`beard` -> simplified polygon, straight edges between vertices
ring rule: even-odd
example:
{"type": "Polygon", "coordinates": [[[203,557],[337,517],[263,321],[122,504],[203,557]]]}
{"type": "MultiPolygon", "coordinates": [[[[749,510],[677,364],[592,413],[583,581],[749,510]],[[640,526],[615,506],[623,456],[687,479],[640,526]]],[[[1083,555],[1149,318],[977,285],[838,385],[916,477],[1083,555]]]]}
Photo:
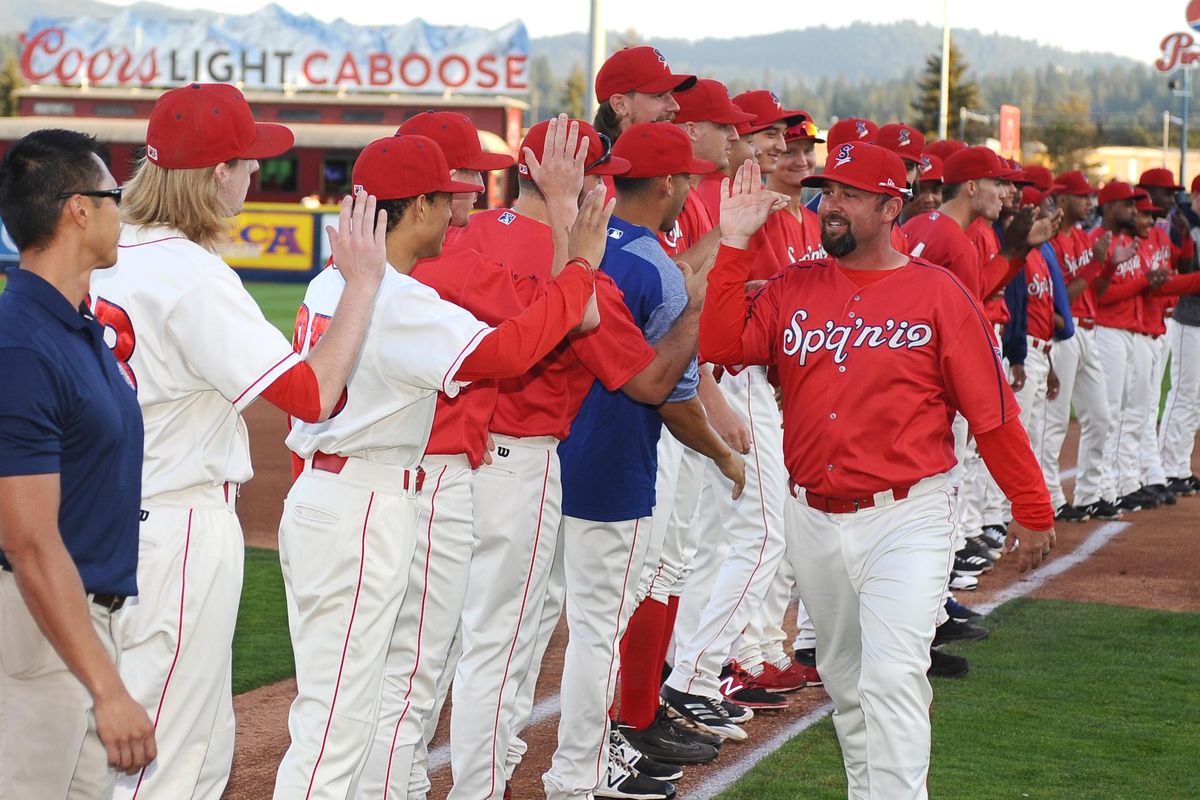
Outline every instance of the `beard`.
{"type": "Polygon", "coordinates": [[[829,256],[840,257],[847,255],[855,250],[857,246],[857,242],[847,220],[845,232],[837,236],[832,235],[822,226],[821,242],[824,249],[829,256]]]}

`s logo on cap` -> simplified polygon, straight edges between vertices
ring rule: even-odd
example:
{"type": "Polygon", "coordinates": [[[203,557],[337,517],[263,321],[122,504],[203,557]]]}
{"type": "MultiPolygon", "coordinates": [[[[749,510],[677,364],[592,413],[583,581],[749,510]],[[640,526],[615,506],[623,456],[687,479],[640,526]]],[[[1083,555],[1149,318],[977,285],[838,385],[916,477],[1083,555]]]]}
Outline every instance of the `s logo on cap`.
{"type": "Polygon", "coordinates": [[[847,143],[840,147],[836,157],[835,166],[840,167],[853,160],[853,144],[847,143]]]}
{"type": "Polygon", "coordinates": [[[780,97],[773,92],[769,93],[773,101],[776,108],[782,108],[782,103],[780,97]]]}
{"type": "Polygon", "coordinates": [[[870,133],[865,122],[861,120],[856,122],[856,130],[858,138],[864,138],[870,133]]]}
{"type": "Polygon", "coordinates": [[[920,171],[922,174],[927,172],[932,169],[932,163],[927,155],[922,155],[920,162],[920,171]]]}
{"type": "Polygon", "coordinates": [[[666,65],[666,61],[665,57],[658,48],[653,48],[653,51],[660,63],[666,65]]]}
{"type": "Polygon", "coordinates": [[[911,136],[909,130],[906,128],[901,128],[899,132],[899,145],[903,146],[907,146],[911,145],[911,136]]]}

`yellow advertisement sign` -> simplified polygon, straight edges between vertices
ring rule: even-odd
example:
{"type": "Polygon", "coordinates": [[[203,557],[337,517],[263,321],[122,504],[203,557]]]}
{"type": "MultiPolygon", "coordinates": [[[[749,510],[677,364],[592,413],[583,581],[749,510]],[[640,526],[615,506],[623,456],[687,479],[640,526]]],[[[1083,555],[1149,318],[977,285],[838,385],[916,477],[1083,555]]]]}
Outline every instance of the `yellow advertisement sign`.
{"type": "Polygon", "coordinates": [[[219,251],[229,266],[240,268],[306,272],[313,269],[316,257],[315,250],[321,244],[314,236],[314,213],[321,210],[286,204],[247,203],[243,211],[231,221],[230,239],[219,251]]]}

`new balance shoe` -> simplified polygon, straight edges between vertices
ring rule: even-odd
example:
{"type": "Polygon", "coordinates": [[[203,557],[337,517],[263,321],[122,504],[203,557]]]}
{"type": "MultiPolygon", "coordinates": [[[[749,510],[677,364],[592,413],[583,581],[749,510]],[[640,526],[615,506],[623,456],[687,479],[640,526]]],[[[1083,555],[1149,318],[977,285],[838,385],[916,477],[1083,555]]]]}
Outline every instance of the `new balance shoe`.
{"type": "Polygon", "coordinates": [[[1178,477],[1174,478],[1169,478],[1166,486],[1176,497],[1190,496],[1196,493],[1196,489],[1192,485],[1190,478],[1186,477],[1178,477]]]}
{"type": "Polygon", "coordinates": [[[728,716],[730,720],[736,724],[741,725],[746,723],[753,719],[755,715],[754,711],[750,708],[727,699],[720,702],[720,705],[728,716]]]}
{"type": "Polygon", "coordinates": [[[605,774],[593,793],[594,798],[623,798],[629,800],[672,800],[676,794],[675,787],[671,783],[654,779],[639,773],[621,759],[610,752],[605,774]]]}
{"type": "Polygon", "coordinates": [[[816,667],[815,658],[815,648],[805,648],[795,650],[794,655],[794,659],[801,671],[807,684],[811,686],[819,686],[823,685],[823,681],[816,667]]]}
{"type": "Polygon", "coordinates": [[[949,583],[950,588],[955,590],[972,591],[978,589],[978,579],[970,575],[964,575],[956,571],[952,571],[949,583]]]}
{"type": "Polygon", "coordinates": [[[990,570],[993,565],[986,559],[976,556],[963,556],[956,552],[953,567],[953,571],[963,575],[974,576],[978,576],[990,570]]]}
{"type": "Polygon", "coordinates": [[[1081,523],[1090,519],[1090,515],[1086,509],[1069,504],[1064,504],[1058,508],[1055,517],[1057,521],[1081,523]]]}
{"type": "Polygon", "coordinates": [[[1189,485],[1192,489],[1194,493],[1200,493],[1200,478],[1195,475],[1191,475],[1186,479],[1189,485]]]}
{"type": "Polygon", "coordinates": [[[803,688],[806,684],[804,673],[795,661],[784,656],[785,663],[778,665],[770,661],[764,662],[764,671],[758,678],[759,685],[771,692],[782,693],[792,692],[803,688]]]}
{"type": "Polygon", "coordinates": [[[969,641],[980,640],[988,637],[991,632],[987,629],[969,622],[950,619],[938,626],[932,644],[936,646],[953,641],[969,641]]]}
{"type": "Polygon", "coordinates": [[[931,663],[926,675],[933,677],[960,678],[966,675],[969,670],[969,665],[967,659],[963,657],[942,652],[936,649],[930,648],[931,663]]]}
{"type": "Polygon", "coordinates": [[[1141,511],[1144,506],[1144,499],[1135,493],[1131,493],[1121,497],[1116,504],[1116,508],[1122,512],[1127,512],[1132,513],[1141,511]]]}
{"type": "Polygon", "coordinates": [[[738,705],[750,709],[785,709],[789,704],[786,698],[779,694],[770,691],[761,685],[757,676],[741,668],[737,662],[731,662],[723,668],[720,678],[720,689],[724,697],[738,705]]]}
{"type": "Polygon", "coordinates": [[[963,605],[950,596],[945,603],[945,608],[950,618],[962,621],[968,621],[982,617],[981,614],[963,605]]]}
{"type": "Polygon", "coordinates": [[[1113,520],[1121,518],[1123,511],[1116,505],[1108,501],[1102,499],[1086,507],[1090,517],[1094,520],[1113,520]]]}
{"type": "Polygon", "coordinates": [[[683,770],[677,765],[672,765],[654,760],[635,747],[619,729],[610,729],[610,749],[611,753],[622,759],[631,767],[641,774],[657,780],[672,781],[683,776],[683,770]]]}
{"type": "Polygon", "coordinates": [[[1134,492],[1133,495],[1142,502],[1143,509],[1150,508],[1156,508],[1164,504],[1165,499],[1145,485],[1134,492]]]}
{"type": "Polygon", "coordinates": [[[644,730],[638,731],[626,725],[618,725],[618,730],[630,745],[643,755],[663,764],[690,765],[709,763],[718,757],[720,738],[678,726],[668,718],[664,709],[660,708],[652,724],[644,730]]]}
{"type": "Polygon", "coordinates": [[[749,736],[739,726],[732,721],[720,702],[705,696],[682,692],[665,684],[660,691],[668,714],[685,725],[734,741],[743,741],[749,736]]]}
{"type": "Polygon", "coordinates": [[[980,537],[967,538],[965,545],[958,553],[970,556],[976,556],[986,560],[990,563],[994,563],[999,558],[999,551],[994,550],[980,537]]]}
{"type": "Polygon", "coordinates": [[[1155,496],[1165,505],[1175,505],[1177,501],[1175,494],[1164,484],[1150,484],[1142,487],[1142,492],[1155,496]]]}

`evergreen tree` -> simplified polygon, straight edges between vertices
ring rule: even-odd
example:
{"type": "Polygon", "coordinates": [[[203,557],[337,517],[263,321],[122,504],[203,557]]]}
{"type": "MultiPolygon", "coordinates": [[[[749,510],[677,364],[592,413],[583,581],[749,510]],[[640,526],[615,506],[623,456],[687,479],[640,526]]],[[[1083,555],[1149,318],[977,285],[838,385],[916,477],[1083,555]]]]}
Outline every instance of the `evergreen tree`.
{"type": "MultiPolygon", "coordinates": [[[[936,136],[939,119],[941,75],[941,52],[927,56],[925,69],[918,82],[918,94],[910,106],[917,116],[911,123],[928,136],[936,136]]],[[[968,67],[957,47],[951,44],[949,54],[949,99],[950,135],[954,136],[960,107],[978,111],[980,103],[979,88],[974,82],[967,79],[966,74],[968,67]]]]}
{"type": "Polygon", "coordinates": [[[10,55],[5,62],[4,67],[0,74],[0,116],[16,116],[18,108],[16,92],[23,84],[15,55],[10,55]]]}
{"type": "Polygon", "coordinates": [[[583,70],[577,62],[564,86],[558,111],[567,113],[569,117],[576,119],[584,119],[584,104],[586,88],[586,82],[583,70]]]}

